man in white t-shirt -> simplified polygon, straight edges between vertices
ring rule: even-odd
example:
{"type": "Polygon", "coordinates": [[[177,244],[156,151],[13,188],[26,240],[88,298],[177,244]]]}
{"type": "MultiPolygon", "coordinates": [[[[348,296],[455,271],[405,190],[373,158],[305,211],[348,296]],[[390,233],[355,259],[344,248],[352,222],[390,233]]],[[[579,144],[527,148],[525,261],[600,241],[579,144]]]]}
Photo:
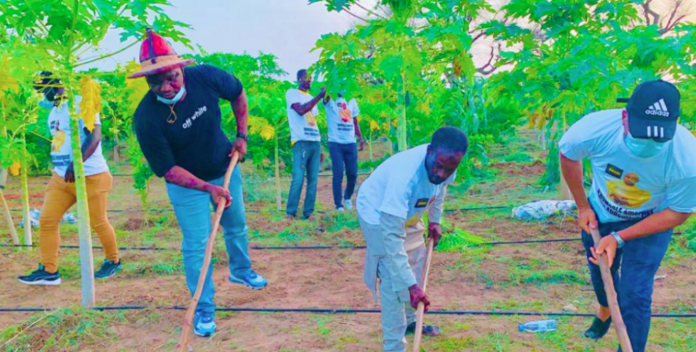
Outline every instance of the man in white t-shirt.
{"type": "MultiPolygon", "coordinates": [[[[381,164],[360,187],[356,202],[360,225],[367,244],[364,278],[366,284],[376,298],[377,278],[381,279],[379,285],[383,339],[383,350],[403,352],[406,348],[405,333],[415,331],[415,309],[419,302],[423,302],[427,310],[430,303],[428,297],[418,284],[424,263],[426,252],[423,236],[425,229],[422,218],[428,210],[428,236],[437,246],[442,230],[440,225],[447,185],[454,179],[456,171],[467,149],[468,143],[466,135],[455,127],[442,127],[435,132],[430,144],[422,145],[394,155],[381,164]]],[[[433,336],[439,334],[439,327],[424,325],[423,334],[433,336]]]]}
{"type": "Polygon", "coordinates": [[[355,98],[348,101],[344,98],[344,91],[342,91],[335,100],[328,96],[322,100],[325,108],[328,128],[329,150],[332,163],[333,182],[332,187],[335,206],[338,211],[352,210],[352,197],[357,180],[358,166],[358,150],[362,151],[364,147],[364,142],[358,122],[359,108],[355,98]],[[345,193],[343,192],[342,185],[344,170],[347,178],[345,193]],[[356,136],[359,141],[359,149],[356,145],[356,136]],[[345,199],[345,209],[343,203],[345,199]]]}
{"type": "MultiPolygon", "coordinates": [[[[61,279],[58,269],[58,259],[60,239],[59,224],[64,214],[77,201],[71,141],[70,106],[73,102],[67,101],[64,96],[64,89],[60,80],[53,78],[51,72],[42,72],[42,82],[36,86],[43,92],[45,100],[53,103],[48,119],[48,126],[52,137],[51,156],[54,167],[52,176],[46,188],[44,202],[39,221],[40,225],[40,238],[39,242],[41,258],[38,270],[28,275],[19,277],[20,282],[32,285],[60,285],[61,279]]],[[[102,152],[101,139],[101,123],[97,115],[93,131],[87,129],[83,120],[79,118],[80,137],[91,227],[97,234],[104,249],[106,259],[94,276],[99,279],[107,279],[117,274],[122,268],[114,230],[107,217],[107,197],[112,185],[113,180],[102,152]]],[[[80,97],[76,97],[75,109],[79,115],[80,97]]]]}
{"type": "Polygon", "coordinates": [[[288,120],[290,128],[293,156],[292,179],[288,197],[286,213],[288,218],[296,218],[298,207],[305,174],[307,178],[307,187],[302,218],[308,219],[313,215],[315,205],[317,186],[317,181],[321,160],[321,138],[316,119],[319,112],[317,105],[320,100],[324,98],[326,91],[323,86],[317,97],[312,97],[309,93],[312,80],[304,69],[297,72],[298,89],[291,89],[286,92],[286,97],[288,120]]]}
{"type": "Polygon", "coordinates": [[[680,113],[680,93],[671,83],[660,80],[645,82],[636,87],[625,109],[608,110],[589,114],[577,122],[565,133],[560,142],[562,172],[579,209],[579,220],[592,281],[600,307],[592,324],[585,334],[588,338],[599,339],[608,331],[611,321],[606,295],[598,266],[597,255],[607,252],[621,310],[634,352],[645,352],[650,327],[651,307],[654,277],[667,250],[672,234],[673,228],[683,223],[696,209],[696,138],[685,128],[677,123],[680,113]],[[583,186],[583,170],[582,161],[589,157],[592,168],[592,185],[588,199],[583,186]],[[595,250],[590,233],[596,227],[603,238],[595,250]]]}

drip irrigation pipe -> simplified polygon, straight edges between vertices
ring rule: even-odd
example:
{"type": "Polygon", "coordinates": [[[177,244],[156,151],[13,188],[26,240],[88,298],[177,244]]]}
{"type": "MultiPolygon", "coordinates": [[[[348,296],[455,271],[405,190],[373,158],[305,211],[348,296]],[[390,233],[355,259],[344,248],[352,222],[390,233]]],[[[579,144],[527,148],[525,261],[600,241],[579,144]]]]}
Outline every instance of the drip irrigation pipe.
{"type": "MultiPolygon", "coordinates": [[[[327,249],[365,249],[367,246],[330,245],[296,246],[263,246],[253,245],[248,248],[256,250],[304,250],[327,249]]],[[[471,245],[474,246],[522,244],[547,243],[572,242],[582,241],[580,238],[567,238],[563,239],[548,239],[534,240],[512,241],[500,241],[488,242],[471,245]]],[[[159,251],[178,251],[180,248],[162,247],[119,247],[119,250],[159,251]]],[[[37,246],[30,245],[0,244],[0,247],[17,248],[37,248],[37,246]]],[[[79,245],[61,245],[60,248],[69,249],[79,249],[79,245]]],[[[92,249],[104,249],[100,246],[93,246],[92,249]]],[[[683,232],[675,232],[674,235],[681,235],[683,232]]]]}
{"type": "MultiPolygon", "coordinates": [[[[173,212],[173,208],[153,208],[149,209],[108,209],[107,212],[116,213],[126,213],[131,212],[135,213],[144,212],[173,212]]],[[[494,209],[508,209],[513,207],[511,206],[491,206],[489,207],[477,207],[469,208],[449,209],[445,209],[444,212],[455,212],[460,211],[464,212],[469,211],[496,210],[494,209]]],[[[245,211],[248,213],[263,213],[282,212],[286,210],[281,209],[246,209],[245,211]]],[[[16,208],[11,208],[10,211],[15,212],[22,212],[22,209],[16,208]]],[[[330,211],[315,211],[315,213],[323,214],[330,213],[330,211]]]]}
{"type": "MultiPolygon", "coordinates": [[[[323,308],[255,308],[233,307],[218,307],[215,311],[236,312],[279,313],[308,313],[331,314],[379,314],[381,310],[375,309],[361,309],[341,308],[337,309],[323,308]]],[[[552,312],[505,311],[477,311],[455,310],[431,310],[426,313],[432,315],[468,315],[491,316],[556,316],[579,317],[590,317],[596,314],[592,313],[552,312]]],[[[165,307],[133,306],[104,306],[90,308],[99,311],[143,310],[153,308],[159,310],[185,310],[188,308],[179,306],[165,307]]],[[[0,308],[0,312],[38,312],[53,311],[60,308],[37,308],[19,307],[17,308],[0,308]]],[[[674,319],[687,318],[696,318],[696,313],[682,314],[658,313],[651,316],[655,318],[670,318],[674,319]]]]}
{"type": "MultiPolygon", "coordinates": [[[[46,177],[50,177],[53,175],[49,173],[45,174],[31,174],[27,176],[31,178],[46,177]]],[[[133,177],[133,174],[111,174],[111,176],[116,177],[133,177]]],[[[319,177],[331,177],[334,175],[332,174],[318,174],[319,177]]],[[[365,173],[359,173],[356,175],[361,176],[369,175],[372,173],[367,173],[363,172],[365,173]]],[[[286,180],[290,180],[290,178],[281,178],[286,180]]]]}

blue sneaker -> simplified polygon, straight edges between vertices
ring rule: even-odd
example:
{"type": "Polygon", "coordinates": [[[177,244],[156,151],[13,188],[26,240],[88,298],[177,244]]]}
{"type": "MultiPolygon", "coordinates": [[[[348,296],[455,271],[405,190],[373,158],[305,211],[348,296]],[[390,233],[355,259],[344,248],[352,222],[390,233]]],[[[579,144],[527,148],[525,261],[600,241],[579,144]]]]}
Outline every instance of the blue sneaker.
{"type": "Polygon", "coordinates": [[[243,278],[239,278],[232,274],[231,273],[228,280],[232,283],[242,284],[250,288],[257,290],[263,289],[268,284],[267,280],[252,270],[250,270],[243,278]]]}
{"type": "Polygon", "coordinates": [[[199,336],[208,337],[214,334],[216,330],[216,324],[214,320],[214,312],[208,312],[196,311],[194,318],[194,333],[199,336]]]}

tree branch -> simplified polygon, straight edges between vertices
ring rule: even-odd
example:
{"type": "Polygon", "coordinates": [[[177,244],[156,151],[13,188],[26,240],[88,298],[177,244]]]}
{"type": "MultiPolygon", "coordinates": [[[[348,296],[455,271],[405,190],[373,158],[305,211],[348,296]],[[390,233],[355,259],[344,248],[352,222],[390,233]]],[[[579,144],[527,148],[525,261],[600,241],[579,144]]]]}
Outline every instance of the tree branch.
{"type": "Polygon", "coordinates": [[[361,17],[354,14],[348,10],[347,9],[343,9],[343,11],[354,17],[367,23],[369,22],[369,21],[361,17]]]}
{"type": "MultiPolygon", "coordinates": [[[[493,62],[495,58],[500,56],[499,55],[495,55],[495,46],[492,45],[491,48],[490,57],[487,63],[481,67],[476,69],[478,70],[476,71],[484,75],[489,75],[496,71],[499,67],[494,66],[493,62]]],[[[500,51],[502,47],[502,44],[498,44],[498,50],[500,51]]]]}
{"type": "Polygon", "coordinates": [[[641,5],[644,11],[644,15],[646,19],[646,21],[648,25],[652,25],[653,24],[658,25],[660,19],[660,15],[653,10],[650,6],[653,0],[647,0],[641,5]],[[648,16],[649,15],[653,17],[653,22],[651,23],[648,16]]]}
{"type": "Polygon", "coordinates": [[[363,6],[358,2],[356,1],[354,4],[360,8],[369,13],[367,14],[373,15],[381,19],[386,19],[386,17],[380,15],[367,8],[363,6]]]}

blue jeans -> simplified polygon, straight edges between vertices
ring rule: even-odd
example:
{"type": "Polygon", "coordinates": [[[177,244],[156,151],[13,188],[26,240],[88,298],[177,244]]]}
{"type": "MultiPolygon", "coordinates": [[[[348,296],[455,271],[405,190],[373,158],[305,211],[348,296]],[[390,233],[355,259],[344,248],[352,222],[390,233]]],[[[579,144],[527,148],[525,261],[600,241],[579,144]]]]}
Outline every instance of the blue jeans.
{"type": "MultiPolygon", "coordinates": [[[[659,268],[667,250],[673,230],[667,231],[628,241],[623,248],[618,249],[611,270],[614,283],[618,296],[619,305],[634,352],[644,352],[647,342],[650,328],[652,296],[653,291],[654,277],[659,268]]],[[[599,267],[588,260],[588,265],[592,282],[598,302],[602,306],[609,307],[599,267]]],[[[634,225],[638,221],[622,221],[624,222],[599,223],[599,231],[602,237],[608,235],[613,231],[619,231],[634,225]]],[[[592,236],[582,230],[582,241],[589,259],[591,255],[591,249],[594,245],[592,236]]]]}
{"type": "Polygon", "coordinates": [[[292,148],[293,152],[293,160],[292,177],[287,204],[286,214],[292,216],[296,216],[305,175],[306,173],[307,181],[307,188],[305,198],[303,213],[303,217],[308,217],[314,212],[317,189],[317,181],[321,159],[321,147],[320,142],[310,141],[297,141],[292,148]]]}
{"type": "Polygon", "coordinates": [[[356,185],[358,168],[357,163],[358,155],[356,143],[345,144],[332,142],[329,142],[329,151],[332,162],[333,182],[333,196],[335,205],[337,209],[343,206],[343,199],[351,199],[356,185]],[[342,185],[344,170],[347,178],[347,183],[344,195],[342,191],[342,185]]]}
{"type": "MultiPolygon", "coordinates": [[[[182,248],[187,285],[192,295],[196,289],[209,235],[212,229],[211,218],[211,207],[216,208],[209,193],[168,183],[166,183],[168,194],[183,234],[182,248]]],[[[231,205],[223,213],[220,223],[224,230],[224,238],[229,258],[229,272],[238,277],[244,277],[251,269],[251,260],[248,253],[248,237],[242,188],[241,170],[237,165],[231,177],[229,188],[232,199],[231,205]]],[[[211,263],[196,311],[215,311],[215,305],[213,301],[215,290],[212,275],[213,268],[211,263]]],[[[215,185],[222,186],[224,181],[224,176],[208,182],[215,185]]]]}

